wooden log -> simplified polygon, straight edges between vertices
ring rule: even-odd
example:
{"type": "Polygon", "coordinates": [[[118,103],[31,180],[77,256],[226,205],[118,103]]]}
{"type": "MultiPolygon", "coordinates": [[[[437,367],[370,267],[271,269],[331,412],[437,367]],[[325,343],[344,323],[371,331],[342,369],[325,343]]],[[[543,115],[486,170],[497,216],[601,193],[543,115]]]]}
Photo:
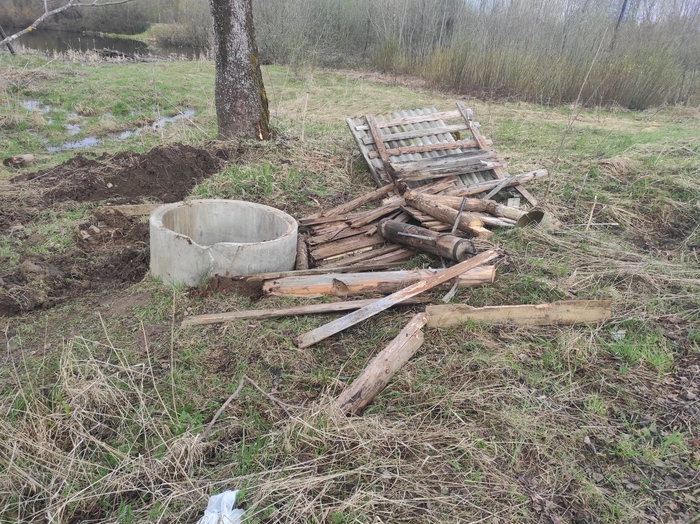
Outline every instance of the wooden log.
{"type": "MultiPolygon", "coordinates": [[[[454,224],[458,216],[458,211],[434,201],[431,197],[434,195],[426,195],[407,189],[404,193],[404,198],[407,204],[420,210],[438,220],[450,225],[454,224]]],[[[493,233],[483,228],[483,222],[477,217],[470,213],[462,213],[458,221],[458,229],[472,236],[479,238],[489,238],[493,233]]]]}
{"type": "MultiPolygon", "coordinates": [[[[322,268],[314,268],[297,271],[293,271],[275,272],[244,276],[226,277],[217,275],[209,279],[206,283],[206,288],[209,292],[226,294],[231,293],[235,293],[250,296],[261,296],[262,292],[262,285],[264,281],[292,276],[315,275],[328,273],[328,269],[322,268]]],[[[373,271],[378,271],[387,270],[396,267],[401,264],[388,261],[376,263],[359,263],[350,267],[341,264],[337,267],[332,268],[334,273],[373,271]]],[[[393,247],[400,249],[398,245],[393,247]]]]}
{"type": "Polygon", "coordinates": [[[419,250],[436,255],[455,261],[463,261],[476,253],[473,244],[467,239],[450,234],[437,233],[428,229],[391,220],[383,220],[378,227],[378,233],[388,240],[413,247],[419,250]]]}
{"type": "MultiPolygon", "coordinates": [[[[358,300],[307,305],[282,308],[255,310],[248,310],[187,316],[182,320],[181,327],[222,323],[243,319],[248,320],[256,320],[294,316],[342,312],[355,310],[372,303],[377,299],[363,299],[358,300]]],[[[431,299],[420,297],[415,297],[402,303],[406,305],[411,305],[429,303],[431,299]]]]}
{"type": "Polygon", "coordinates": [[[302,234],[298,234],[297,241],[297,251],[295,265],[295,270],[304,270],[309,269],[309,255],[306,235],[302,234]]]}
{"type": "Polygon", "coordinates": [[[430,306],[426,309],[430,316],[429,326],[444,328],[463,324],[468,321],[501,323],[508,322],[525,325],[566,325],[578,323],[594,324],[611,318],[611,304],[609,300],[594,301],[585,301],[564,301],[535,305],[524,305],[490,306],[476,308],[462,304],[430,306]]]}
{"type": "Polygon", "coordinates": [[[309,221],[321,217],[344,215],[358,208],[363,205],[378,199],[390,192],[396,190],[396,188],[392,183],[377,189],[369,193],[366,193],[348,202],[327,210],[322,211],[304,218],[300,221],[309,221]]]}
{"type": "Polygon", "coordinates": [[[464,205],[464,210],[474,212],[483,212],[488,213],[496,217],[504,217],[516,221],[520,219],[526,212],[519,209],[512,208],[491,200],[469,198],[463,199],[463,197],[444,195],[436,195],[431,198],[437,202],[455,209],[459,209],[463,200],[467,200],[464,205]]]}
{"type": "Polygon", "coordinates": [[[456,277],[470,270],[481,266],[499,255],[493,250],[489,250],[463,262],[457,264],[425,280],[420,281],[397,292],[378,300],[373,303],[332,322],[315,329],[294,339],[295,345],[300,348],[308,347],[375,315],[405,300],[416,296],[456,277]]]}
{"type": "MultiPolygon", "coordinates": [[[[419,269],[419,270],[388,271],[365,273],[330,273],[321,275],[299,276],[287,277],[263,282],[262,291],[264,296],[278,296],[302,298],[317,298],[325,296],[353,296],[363,294],[390,294],[420,280],[425,280],[446,270],[419,269]]],[[[491,266],[475,267],[455,278],[459,288],[474,287],[479,287],[493,283],[495,278],[495,268],[491,266]]],[[[453,284],[449,282],[448,287],[453,284]]]]}
{"type": "MultiPolygon", "coordinates": [[[[492,189],[500,184],[503,180],[496,179],[469,186],[461,187],[446,191],[446,195],[458,196],[462,197],[476,195],[492,189]]],[[[536,170],[531,172],[515,175],[513,175],[513,180],[505,185],[504,187],[512,187],[535,180],[536,180],[548,177],[548,170],[536,170]]]]}
{"type": "Polygon", "coordinates": [[[35,162],[35,155],[31,154],[23,154],[5,158],[3,161],[3,165],[7,167],[12,167],[19,168],[28,167],[32,166],[35,162]]]}
{"type": "Polygon", "coordinates": [[[385,388],[395,374],[415,353],[420,347],[424,340],[422,329],[428,320],[428,316],[425,312],[416,314],[402,330],[367,366],[348,388],[343,391],[333,405],[334,409],[342,413],[360,415],[365,407],[385,388]]]}

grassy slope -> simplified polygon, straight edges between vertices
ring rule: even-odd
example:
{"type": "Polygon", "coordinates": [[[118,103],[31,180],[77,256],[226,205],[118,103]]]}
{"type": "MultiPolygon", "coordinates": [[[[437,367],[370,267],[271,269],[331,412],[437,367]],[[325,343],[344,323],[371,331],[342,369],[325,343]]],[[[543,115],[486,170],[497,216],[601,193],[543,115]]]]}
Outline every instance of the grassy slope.
{"type": "MultiPolygon", "coordinates": [[[[700,111],[686,107],[643,113],[583,111],[566,136],[546,204],[565,224],[586,224],[596,196],[593,222],[619,222],[618,227],[571,227],[556,236],[532,229],[497,233],[492,243],[506,251],[494,286],[460,293],[457,299],[476,305],[538,302],[564,298],[611,298],[615,318],[605,326],[557,329],[475,325],[460,330],[429,330],[422,348],[360,419],[332,420],[323,408],[402,327],[409,315],[404,311],[387,312],[312,348],[297,350],[290,342],[295,335],[327,321],[327,317],[302,317],[182,330],[177,327],[183,315],[252,307],[261,308],[302,301],[210,296],[164,287],[150,279],[109,296],[91,290],[80,300],[18,318],[0,319],[7,346],[0,368],[0,493],[2,521],[43,518],[136,521],[193,522],[210,494],[227,488],[244,488],[242,501],[252,522],[621,522],[691,520],[698,505],[700,411],[687,392],[698,392],[700,353],[698,262],[700,111]],[[286,405],[289,413],[251,387],[229,405],[207,442],[199,434],[245,373],[286,405]]],[[[344,123],[344,117],[426,106],[450,109],[456,96],[427,90],[406,80],[340,72],[296,71],[274,66],[264,73],[277,140],[270,144],[233,144],[235,163],[193,190],[193,196],[242,197],[284,208],[297,215],[342,201],[372,187],[363,162],[344,123]]],[[[103,135],[145,124],[157,113],[174,114],[178,108],[195,108],[193,120],[121,143],[108,140],[97,151],[145,150],[162,141],[204,142],[215,135],[211,63],[89,64],[0,55],[0,148],[7,154],[40,153],[43,168],[70,157],[70,153],[43,154],[41,137],[60,144],[61,126],[77,108],[84,114],[84,133],[103,135]],[[31,98],[53,108],[41,118],[18,105],[31,98]]],[[[572,113],[570,109],[468,100],[488,137],[509,161],[511,173],[552,166],[572,113]]],[[[60,229],[47,217],[44,250],[58,249],[75,217],[65,215],[60,229]]],[[[20,263],[5,236],[0,251],[3,269],[20,263]]],[[[531,190],[542,199],[547,184],[537,184],[531,190]]],[[[13,175],[0,167],[0,184],[13,175]]],[[[418,256],[416,266],[431,262],[418,256]]]]}

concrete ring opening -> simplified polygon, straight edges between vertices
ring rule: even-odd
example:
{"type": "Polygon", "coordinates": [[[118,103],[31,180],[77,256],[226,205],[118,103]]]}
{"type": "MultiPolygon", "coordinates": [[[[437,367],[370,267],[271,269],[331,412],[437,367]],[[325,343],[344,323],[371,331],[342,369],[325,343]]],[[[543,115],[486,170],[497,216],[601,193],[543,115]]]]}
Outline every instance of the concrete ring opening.
{"type": "Polygon", "coordinates": [[[214,275],[233,276],[290,270],[294,269],[297,243],[298,225],[294,218],[280,210],[264,205],[242,201],[214,199],[202,199],[164,205],[154,210],[150,217],[150,270],[153,275],[161,278],[164,283],[194,286],[214,275]]]}

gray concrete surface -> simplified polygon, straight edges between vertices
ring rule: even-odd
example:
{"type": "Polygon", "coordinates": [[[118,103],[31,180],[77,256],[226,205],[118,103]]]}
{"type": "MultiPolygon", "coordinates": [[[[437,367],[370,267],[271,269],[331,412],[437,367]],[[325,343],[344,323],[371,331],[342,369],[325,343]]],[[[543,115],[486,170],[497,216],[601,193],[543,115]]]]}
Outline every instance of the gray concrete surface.
{"type": "Polygon", "coordinates": [[[278,209],[250,202],[214,199],[203,199],[170,204],[159,207],[152,212],[150,218],[150,270],[153,275],[162,278],[164,283],[196,286],[205,279],[215,275],[233,276],[292,270],[295,262],[298,226],[294,218],[278,209]]]}

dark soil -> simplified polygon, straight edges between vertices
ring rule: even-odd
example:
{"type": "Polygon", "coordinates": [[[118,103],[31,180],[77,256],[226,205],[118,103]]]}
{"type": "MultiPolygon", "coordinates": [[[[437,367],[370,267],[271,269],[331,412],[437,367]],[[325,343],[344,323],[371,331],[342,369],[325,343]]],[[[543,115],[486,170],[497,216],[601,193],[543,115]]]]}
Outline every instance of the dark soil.
{"type": "Polygon", "coordinates": [[[181,144],[171,144],[166,146],[159,146],[144,154],[122,152],[113,157],[88,158],[80,154],[62,164],[46,170],[14,178],[13,182],[31,181],[41,187],[43,200],[48,204],[69,200],[81,202],[107,200],[120,203],[138,202],[146,198],[168,203],[179,201],[202,179],[216,172],[221,162],[208,151],[181,144]]]}
{"type": "Polygon", "coordinates": [[[46,242],[39,234],[27,234],[47,212],[58,215],[76,206],[75,202],[92,202],[105,201],[111,204],[139,203],[144,201],[168,203],[182,200],[199,181],[218,170],[221,161],[206,150],[180,144],[170,144],[155,148],[144,154],[124,152],[112,157],[107,155],[91,158],[81,154],[53,168],[15,177],[10,191],[0,196],[0,235],[11,238],[21,262],[19,269],[5,271],[0,265],[0,316],[14,315],[40,308],[47,308],[92,289],[109,289],[143,279],[149,268],[148,225],[146,216],[128,216],[106,206],[96,207],[76,229],[68,234],[74,235],[75,248],[61,254],[42,257],[31,254],[30,246],[46,242]]]}

